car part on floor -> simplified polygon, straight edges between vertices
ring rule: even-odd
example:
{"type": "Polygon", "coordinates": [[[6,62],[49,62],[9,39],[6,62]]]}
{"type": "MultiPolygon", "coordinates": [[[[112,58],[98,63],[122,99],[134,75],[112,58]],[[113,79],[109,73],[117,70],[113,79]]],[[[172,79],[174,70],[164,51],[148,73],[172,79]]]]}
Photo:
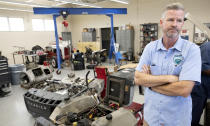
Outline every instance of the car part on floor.
{"type": "Polygon", "coordinates": [[[111,81],[108,83],[107,90],[107,94],[105,98],[106,99],[101,99],[96,95],[89,96],[85,95],[76,98],[69,101],[63,102],[57,106],[53,112],[50,116],[50,119],[54,122],[59,125],[70,126],[74,125],[75,123],[77,124],[91,126],[89,125],[98,126],[116,126],[114,125],[132,126],[136,125],[138,126],[142,126],[143,116],[143,107],[141,104],[135,103],[131,103],[133,94],[132,88],[133,82],[133,77],[135,70],[136,69],[123,69],[109,77],[108,81],[111,81]],[[130,105],[130,106],[123,108],[118,108],[123,105],[130,105]],[[101,121],[96,120],[98,117],[101,121]],[[120,95],[118,92],[118,87],[119,89],[120,95]]]}
{"type": "Polygon", "coordinates": [[[47,80],[43,86],[42,89],[37,89],[31,88],[28,92],[24,94],[24,98],[26,106],[29,112],[35,117],[42,116],[46,118],[48,118],[53,111],[56,106],[62,102],[66,103],[66,101],[70,101],[76,97],[86,94],[98,93],[100,94],[103,89],[104,83],[104,81],[100,79],[96,79],[89,82],[88,81],[88,76],[90,72],[89,70],[86,75],[86,79],[82,79],[79,77],[70,78],[72,80],[67,82],[69,83],[62,83],[62,81],[58,80],[47,80]]]}
{"type": "Polygon", "coordinates": [[[23,72],[20,74],[21,86],[22,87],[27,89],[32,88],[39,88],[37,89],[44,88],[42,87],[44,82],[48,79],[52,78],[52,73],[50,69],[48,68],[50,67],[44,66],[40,66],[32,69],[30,69],[25,72],[23,72]]]}
{"type": "Polygon", "coordinates": [[[42,117],[48,118],[56,106],[61,103],[61,101],[69,97],[66,95],[61,95],[56,93],[45,91],[44,90],[31,88],[28,92],[24,94],[24,99],[26,107],[29,113],[31,114],[35,117],[44,116],[42,117]]]}

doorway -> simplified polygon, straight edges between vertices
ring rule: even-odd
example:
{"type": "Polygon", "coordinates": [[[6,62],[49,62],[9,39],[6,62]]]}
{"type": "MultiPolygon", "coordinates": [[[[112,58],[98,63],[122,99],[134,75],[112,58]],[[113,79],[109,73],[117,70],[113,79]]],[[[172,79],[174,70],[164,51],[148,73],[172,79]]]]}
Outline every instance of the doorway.
{"type": "MultiPolygon", "coordinates": [[[[109,52],[110,46],[111,32],[111,28],[110,27],[108,28],[101,28],[101,35],[102,41],[101,39],[102,45],[102,49],[107,49],[108,54],[109,52]]],[[[116,41],[116,30],[120,29],[118,27],[114,27],[114,33],[115,43],[116,41]]]]}

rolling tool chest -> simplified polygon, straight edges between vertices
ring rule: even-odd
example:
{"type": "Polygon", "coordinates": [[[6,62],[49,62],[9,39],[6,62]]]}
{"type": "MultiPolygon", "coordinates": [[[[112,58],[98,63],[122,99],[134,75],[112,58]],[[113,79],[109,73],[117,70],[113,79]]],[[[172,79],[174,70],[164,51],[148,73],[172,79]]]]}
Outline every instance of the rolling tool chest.
{"type": "Polygon", "coordinates": [[[10,74],[8,68],[8,61],[6,57],[2,56],[0,56],[0,81],[1,79],[0,83],[0,87],[4,86],[3,85],[11,83],[11,79],[10,74]]]}

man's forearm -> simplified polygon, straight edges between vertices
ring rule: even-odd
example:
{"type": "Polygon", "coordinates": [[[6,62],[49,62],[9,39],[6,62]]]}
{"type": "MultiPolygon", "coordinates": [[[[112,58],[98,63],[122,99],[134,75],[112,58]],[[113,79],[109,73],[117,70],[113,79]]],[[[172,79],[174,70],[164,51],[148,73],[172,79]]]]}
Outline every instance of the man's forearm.
{"type": "Polygon", "coordinates": [[[173,83],[172,83],[159,86],[152,87],[151,89],[156,92],[166,95],[171,96],[179,96],[188,97],[190,94],[194,85],[194,82],[192,81],[181,81],[173,83]]]}
{"type": "Polygon", "coordinates": [[[135,78],[134,78],[136,86],[137,85],[141,85],[146,87],[150,87],[157,86],[169,83],[176,82],[178,81],[178,77],[173,75],[162,75],[156,76],[149,74],[147,74],[137,71],[135,73],[135,78]]]}

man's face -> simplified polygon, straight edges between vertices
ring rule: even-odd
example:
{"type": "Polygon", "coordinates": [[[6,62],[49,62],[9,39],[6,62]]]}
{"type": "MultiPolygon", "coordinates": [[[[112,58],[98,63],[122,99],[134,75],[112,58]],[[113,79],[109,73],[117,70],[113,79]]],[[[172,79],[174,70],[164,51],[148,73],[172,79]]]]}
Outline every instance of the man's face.
{"type": "Polygon", "coordinates": [[[176,38],[178,37],[183,25],[184,25],[184,11],[180,10],[168,10],[165,15],[165,17],[160,20],[160,24],[162,28],[163,32],[163,34],[169,38],[176,38]]]}

